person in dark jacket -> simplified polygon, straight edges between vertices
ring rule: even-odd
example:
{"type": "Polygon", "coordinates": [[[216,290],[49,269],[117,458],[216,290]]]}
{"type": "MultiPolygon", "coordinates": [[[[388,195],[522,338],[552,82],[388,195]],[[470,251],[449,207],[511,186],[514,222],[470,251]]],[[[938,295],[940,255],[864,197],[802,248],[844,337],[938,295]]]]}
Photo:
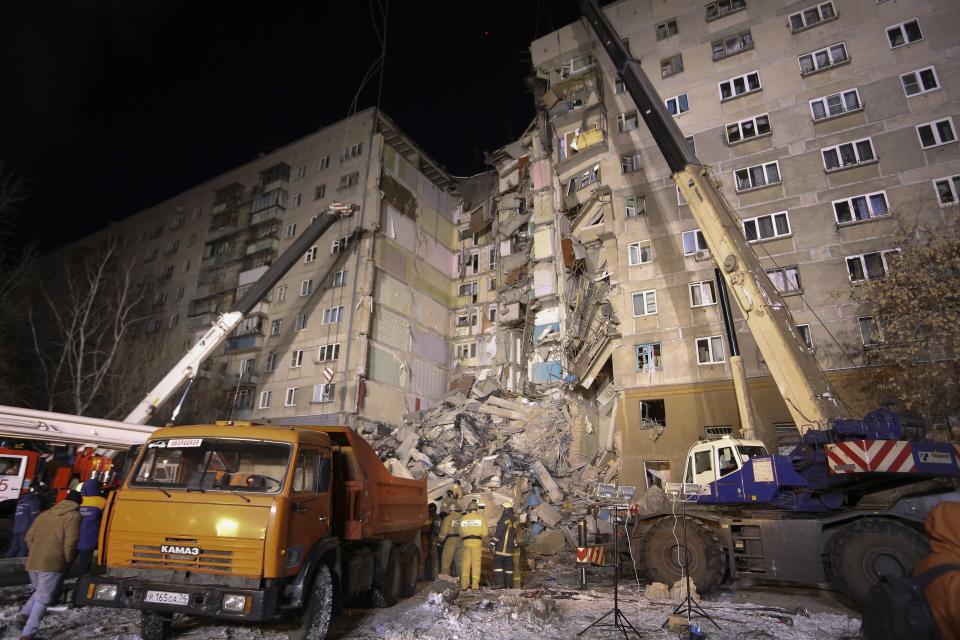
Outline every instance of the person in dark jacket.
{"type": "Polygon", "coordinates": [[[503,503],[503,512],[498,522],[495,534],[489,541],[493,551],[493,588],[513,588],[514,567],[513,562],[514,551],[519,545],[517,537],[517,519],[513,509],[513,502],[509,500],[503,503]]]}
{"type": "Polygon", "coordinates": [[[76,578],[86,574],[89,570],[94,554],[97,549],[101,520],[106,501],[101,495],[99,480],[91,479],[83,483],[81,489],[82,500],[79,510],[81,518],[80,533],[77,545],[77,556],[67,576],[69,578],[76,578]]]}
{"type": "Polygon", "coordinates": [[[17,503],[12,534],[12,541],[6,554],[6,558],[23,557],[28,555],[28,550],[24,538],[31,525],[43,509],[42,501],[39,492],[42,484],[21,496],[17,503]]]}

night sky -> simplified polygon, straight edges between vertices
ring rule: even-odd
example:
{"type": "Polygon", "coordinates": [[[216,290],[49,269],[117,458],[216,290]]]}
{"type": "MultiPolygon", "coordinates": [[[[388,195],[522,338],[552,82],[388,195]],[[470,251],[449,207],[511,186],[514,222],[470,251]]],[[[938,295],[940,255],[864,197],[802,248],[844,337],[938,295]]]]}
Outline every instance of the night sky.
{"type": "MultiPolygon", "coordinates": [[[[176,0],[6,0],[0,4],[0,160],[29,178],[31,194],[14,222],[17,241],[49,250],[172,196],[204,180],[345,117],[365,71],[380,53],[372,15],[380,13],[375,2],[188,2],[176,0]]],[[[576,0],[549,0],[416,2],[392,0],[387,17],[387,55],[381,106],[397,123],[454,175],[469,175],[485,169],[482,156],[516,138],[534,118],[533,101],[523,81],[530,71],[529,41],[579,18],[576,0]]],[[[360,109],[376,104],[377,78],[360,95],[360,109]]]]}

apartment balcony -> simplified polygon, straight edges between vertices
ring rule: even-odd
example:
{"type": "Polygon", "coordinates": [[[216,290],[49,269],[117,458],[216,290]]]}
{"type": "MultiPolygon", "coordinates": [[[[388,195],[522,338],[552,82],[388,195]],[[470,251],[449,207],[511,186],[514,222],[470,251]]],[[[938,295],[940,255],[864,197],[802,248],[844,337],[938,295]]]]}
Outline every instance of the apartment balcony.
{"type": "Polygon", "coordinates": [[[251,226],[254,226],[265,223],[280,220],[285,211],[284,207],[278,205],[276,206],[272,206],[266,209],[259,211],[251,216],[251,226]]]}
{"type": "Polygon", "coordinates": [[[225,353],[234,354],[261,350],[264,344],[265,338],[262,334],[255,333],[245,335],[232,337],[228,338],[225,349],[225,353]]]}
{"type": "Polygon", "coordinates": [[[570,180],[580,178],[580,174],[587,172],[595,165],[599,164],[601,157],[608,152],[608,145],[606,137],[606,132],[601,129],[592,129],[580,134],[576,139],[578,143],[578,149],[569,153],[566,157],[559,160],[556,166],[558,176],[560,183],[566,183],[570,180]]]}
{"type": "Polygon", "coordinates": [[[220,254],[216,254],[204,257],[202,260],[202,268],[208,268],[227,264],[233,261],[237,258],[235,249],[231,249],[230,251],[226,251],[220,254]]]}
{"type": "Polygon", "coordinates": [[[270,251],[276,253],[279,251],[280,243],[280,239],[273,237],[268,237],[259,240],[247,245],[245,253],[246,256],[250,256],[261,252],[270,251]]]}
{"type": "Polygon", "coordinates": [[[211,215],[215,215],[223,212],[227,210],[228,203],[225,202],[214,205],[211,210],[211,215]]]}
{"type": "Polygon", "coordinates": [[[236,234],[242,230],[235,222],[233,222],[214,228],[209,228],[206,238],[206,242],[211,242],[221,238],[236,234]]]}
{"type": "Polygon", "coordinates": [[[209,328],[218,317],[218,312],[206,312],[201,314],[187,317],[185,321],[187,327],[191,330],[205,330],[209,328]]]}
{"type": "Polygon", "coordinates": [[[279,190],[286,191],[288,188],[288,180],[281,178],[279,179],[273,180],[263,186],[262,192],[266,194],[272,191],[279,190]]]}
{"type": "Polygon", "coordinates": [[[222,384],[226,387],[231,388],[235,388],[238,386],[255,386],[259,384],[259,376],[258,372],[255,371],[251,372],[245,372],[242,374],[224,374],[221,378],[222,384]]]}

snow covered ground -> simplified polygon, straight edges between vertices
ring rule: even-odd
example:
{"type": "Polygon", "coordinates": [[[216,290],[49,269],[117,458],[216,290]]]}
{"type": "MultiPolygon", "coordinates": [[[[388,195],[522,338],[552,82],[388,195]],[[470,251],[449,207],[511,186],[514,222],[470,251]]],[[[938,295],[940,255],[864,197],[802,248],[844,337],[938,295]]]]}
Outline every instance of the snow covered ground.
{"type": "MultiPolygon", "coordinates": [[[[445,601],[431,584],[422,583],[416,595],[389,609],[349,609],[335,621],[330,637],[345,640],[493,640],[501,638],[512,640],[569,639],[613,606],[609,576],[593,570],[587,590],[576,590],[574,573],[567,567],[553,563],[524,581],[530,585],[522,590],[467,592],[445,601]]],[[[699,622],[711,639],[748,640],[835,640],[859,638],[860,621],[852,611],[843,607],[835,595],[808,589],[788,589],[757,586],[727,590],[701,602],[703,608],[721,627],[717,629],[701,618],[699,622]]],[[[101,608],[66,609],[61,607],[47,613],[37,637],[61,640],[78,640],[92,638],[134,640],[139,637],[139,613],[131,611],[101,608]]],[[[622,580],[619,607],[644,638],[677,638],[677,633],[659,629],[675,606],[673,602],[645,600],[635,581],[622,580]]],[[[186,640],[212,639],[235,640],[279,640],[287,635],[280,626],[261,628],[186,620],[177,625],[178,638],[186,640]]],[[[18,607],[30,593],[27,587],[0,588],[0,640],[17,639],[20,631],[13,621],[18,607]]],[[[587,633],[584,638],[609,638],[620,635],[608,628],[587,633]]]]}

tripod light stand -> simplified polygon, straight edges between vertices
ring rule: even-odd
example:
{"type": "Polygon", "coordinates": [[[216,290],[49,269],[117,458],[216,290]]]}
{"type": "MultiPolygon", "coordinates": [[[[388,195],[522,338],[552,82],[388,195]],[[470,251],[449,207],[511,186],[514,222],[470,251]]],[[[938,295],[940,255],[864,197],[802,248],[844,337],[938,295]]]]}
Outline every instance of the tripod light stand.
{"type": "MultiPolygon", "coordinates": [[[[691,596],[691,579],[689,569],[690,556],[688,551],[687,542],[687,521],[685,511],[686,500],[680,500],[681,504],[681,517],[683,522],[682,529],[682,548],[683,554],[681,566],[685,581],[685,597],[672,612],[671,616],[679,614],[685,611],[688,626],[690,625],[692,616],[699,616],[707,620],[719,629],[721,628],[703,609],[691,596]]],[[[670,619],[669,617],[660,628],[665,628],[668,624],[670,619]]]]}

